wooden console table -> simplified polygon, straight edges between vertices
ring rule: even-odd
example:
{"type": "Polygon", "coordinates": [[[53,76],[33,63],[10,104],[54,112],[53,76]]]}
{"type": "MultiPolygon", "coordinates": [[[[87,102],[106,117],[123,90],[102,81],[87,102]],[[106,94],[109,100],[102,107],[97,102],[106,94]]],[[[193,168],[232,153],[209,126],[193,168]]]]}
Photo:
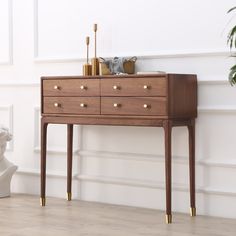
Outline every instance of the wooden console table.
{"type": "Polygon", "coordinates": [[[189,162],[190,184],[190,204],[191,216],[196,216],[195,197],[195,119],[197,116],[197,75],[167,74],[157,75],[101,76],[94,76],[86,77],[82,76],[50,77],[42,77],[41,82],[41,110],[42,114],[41,121],[41,205],[45,206],[46,200],[45,196],[46,174],[47,124],[67,124],[67,186],[68,200],[71,200],[72,162],[73,124],[86,125],[140,126],[159,127],[163,127],[165,136],[165,164],[166,186],[166,223],[172,223],[171,200],[171,137],[172,127],[179,126],[187,126],[189,133],[189,162]]]}

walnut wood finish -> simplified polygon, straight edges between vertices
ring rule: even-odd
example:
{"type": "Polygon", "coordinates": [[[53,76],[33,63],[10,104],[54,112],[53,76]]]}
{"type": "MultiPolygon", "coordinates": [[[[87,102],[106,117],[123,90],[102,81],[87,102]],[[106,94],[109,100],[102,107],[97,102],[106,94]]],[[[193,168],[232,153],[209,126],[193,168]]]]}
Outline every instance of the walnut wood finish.
{"type": "Polygon", "coordinates": [[[48,123],[43,121],[45,120],[43,119],[41,119],[41,202],[42,206],[45,206],[45,198],[46,180],[46,161],[47,143],[47,129],[48,123]]]}
{"type": "MultiPolygon", "coordinates": [[[[162,127],[163,125],[163,121],[161,117],[151,116],[125,116],[119,115],[121,116],[115,115],[82,115],[78,116],[70,115],[66,115],[62,116],[62,115],[58,116],[60,115],[49,114],[51,115],[42,116],[42,119],[46,122],[50,124],[70,124],[91,125],[103,125],[124,126],[137,126],[158,127],[162,127]]],[[[184,121],[184,125],[182,123],[182,126],[187,125],[184,121]]]]}
{"type": "Polygon", "coordinates": [[[43,96],[54,96],[58,97],[59,96],[71,96],[69,97],[76,96],[100,96],[100,80],[96,79],[90,80],[92,79],[79,79],[75,80],[71,79],[65,80],[57,79],[53,79],[55,80],[43,80],[43,96]]]}
{"type": "Polygon", "coordinates": [[[100,114],[100,98],[96,97],[44,97],[44,104],[43,109],[45,114],[49,113],[68,114],[100,114]]]}
{"type": "Polygon", "coordinates": [[[165,137],[165,165],[166,183],[166,213],[167,219],[170,219],[170,222],[167,223],[171,223],[171,169],[172,171],[171,164],[171,143],[172,137],[171,139],[172,129],[172,125],[173,125],[171,120],[167,120],[163,122],[163,125],[165,137]]]}
{"type": "Polygon", "coordinates": [[[111,79],[101,80],[101,96],[138,96],[142,97],[146,96],[150,97],[151,96],[166,96],[167,90],[167,80],[164,76],[159,78],[148,78],[150,79],[142,78],[135,78],[117,79],[115,78],[111,79]]]}
{"type": "Polygon", "coordinates": [[[190,125],[188,125],[189,137],[189,171],[190,189],[190,205],[191,209],[196,209],[195,196],[195,120],[192,120],[190,125]]]}
{"type": "Polygon", "coordinates": [[[167,115],[167,109],[166,98],[164,97],[102,97],[101,100],[101,114],[114,115],[147,115],[167,115]]]}
{"type": "Polygon", "coordinates": [[[72,186],[72,171],[73,153],[73,124],[68,124],[67,127],[67,190],[68,198],[69,202],[71,199],[71,195],[72,191],[71,192],[72,186]]]}
{"type": "Polygon", "coordinates": [[[197,117],[197,79],[195,75],[172,75],[172,74],[168,76],[168,97],[169,101],[168,105],[169,109],[169,117],[173,118],[196,117],[197,117]]]}
{"type": "Polygon", "coordinates": [[[190,208],[195,211],[195,119],[197,116],[197,80],[196,75],[163,74],[161,75],[141,75],[119,76],[111,76],[101,77],[97,76],[85,77],[78,76],[56,77],[43,77],[41,85],[42,116],[41,123],[41,198],[45,200],[46,172],[46,154],[47,124],[67,124],[67,159],[68,163],[67,168],[67,191],[71,194],[72,168],[73,124],[88,125],[109,125],[163,127],[165,135],[165,162],[166,184],[166,207],[167,223],[171,223],[172,216],[171,207],[171,138],[172,128],[178,126],[184,126],[188,127],[189,135],[189,155],[190,187],[190,208]],[[81,86],[86,86],[87,89],[81,89],[81,86]],[[54,88],[55,85],[59,87],[54,88]]]}

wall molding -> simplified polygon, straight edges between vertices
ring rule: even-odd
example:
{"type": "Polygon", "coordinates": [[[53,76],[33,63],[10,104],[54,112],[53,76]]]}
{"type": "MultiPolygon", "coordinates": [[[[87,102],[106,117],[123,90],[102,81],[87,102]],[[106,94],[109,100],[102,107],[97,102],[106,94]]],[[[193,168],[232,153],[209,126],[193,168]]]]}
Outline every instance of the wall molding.
{"type": "Polygon", "coordinates": [[[8,0],[8,26],[9,32],[8,36],[9,40],[8,55],[8,60],[6,61],[0,61],[0,65],[12,65],[13,63],[13,3],[12,1],[14,0],[8,0]]]}
{"type": "MultiPolygon", "coordinates": [[[[102,151],[98,151],[82,150],[83,151],[79,151],[79,154],[80,158],[93,158],[112,159],[128,161],[132,161],[151,162],[161,163],[164,165],[165,158],[164,155],[145,154],[135,153],[127,153],[102,151]]],[[[195,161],[197,166],[209,167],[230,168],[236,168],[236,161],[233,159],[226,161],[228,162],[207,158],[209,159],[202,159],[204,158],[195,161]]],[[[181,164],[188,165],[188,156],[173,156],[172,161],[175,164],[181,164]]]]}
{"type": "Polygon", "coordinates": [[[225,85],[230,86],[229,82],[230,81],[226,80],[218,79],[220,80],[216,79],[218,80],[214,79],[208,79],[206,80],[198,80],[198,86],[201,85],[206,85],[204,86],[209,85],[216,85],[221,86],[225,85]]]}
{"type": "Polygon", "coordinates": [[[212,159],[202,159],[197,161],[197,164],[207,167],[211,167],[224,168],[236,168],[236,161],[233,159],[231,159],[227,161],[218,160],[212,159]]]}
{"type": "Polygon", "coordinates": [[[38,0],[34,0],[34,59],[38,58],[39,50],[39,42],[38,37],[39,39],[38,24],[38,0]]]}
{"type": "MultiPolygon", "coordinates": [[[[154,52],[155,53],[150,54],[150,52],[142,53],[140,54],[136,52],[126,52],[120,53],[119,52],[120,56],[129,57],[133,56],[135,54],[139,60],[159,59],[170,58],[183,58],[206,57],[229,57],[232,53],[226,48],[218,48],[214,49],[203,49],[181,50],[175,50],[171,51],[167,50],[154,52]]],[[[34,62],[37,63],[79,63],[87,61],[85,57],[76,57],[68,55],[69,56],[49,57],[41,57],[39,51],[39,27],[38,29],[39,21],[39,0],[34,0],[34,62]]],[[[113,58],[113,55],[107,54],[102,57],[109,58],[113,58]]]]}
{"type": "MultiPolygon", "coordinates": [[[[17,175],[23,175],[39,177],[40,175],[40,171],[35,169],[29,169],[19,168],[16,172],[17,175]]],[[[67,178],[66,171],[65,172],[59,171],[47,171],[47,177],[52,178],[61,178],[65,179],[67,178]]],[[[77,174],[73,174],[72,179],[75,180],[77,179],[77,174]]]]}
{"type": "MultiPolygon", "coordinates": [[[[165,190],[165,183],[163,182],[161,182],[149,180],[133,179],[129,178],[111,177],[103,176],[98,176],[81,174],[79,175],[77,175],[76,178],[81,181],[92,182],[100,183],[105,184],[121,185],[124,186],[137,187],[153,189],[158,189],[165,190]]],[[[187,186],[180,184],[173,183],[173,190],[178,191],[189,191],[189,190],[188,186],[187,186]]],[[[201,188],[196,191],[198,192],[202,192],[201,188]]]]}
{"type": "MultiPolygon", "coordinates": [[[[40,123],[41,111],[40,107],[36,106],[34,108],[34,146],[33,148],[34,152],[38,153],[41,151],[40,142],[40,123]]],[[[65,148],[62,148],[58,146],[59,147],[47,147],[47,153],[50,154],[67,154],[66,146],[65,148]]],[[[77,156],[79,152],[79,150],[78,148],[73,150],[73,155],[75,155],[77,156]]]]}
{"type": "MultiPolygon", "coordinates": [[[[135,153],[118,152],[104,151],[99,151],[81,150],[83,151],[79,151],[79,156],[82,158],[91,158],[108,159],[112,159],[129,161],[133,161],[150,162],[155,162],[162,163],[164,160],[164,155],[145,154],[135,153]]],[[[185,164],[187,160],[187,157],[180,157],[174,156],[176,157],[173,157],[174,162],[178,163],[179,164],[185,164]]]]}
{"type": "MultiPolygon", "coordinates": [[[[52,147],[48,149],[47,152],[49,154],[55,154],[66,155],[67,153],[67,151],[66,150],[59,147],[52,147]]],[[[39,153],[41,152],[41,148],[39,146],[35,146],[37,147],[34,147],[34,151],[35,153],[39,153]]],[[[75,150],[73,150],[73,155],[74,155],[78,156],[79,150],[77,149],[75,150]]]]}
{"type": "Polygon", "coordinates": [[[229,114],[235,114],[236,112],[236,106],[199,106],[198,108],[198,112],[203,113],[212,113],[216,114],[214,113],[220,114],[218,113],[229,114]]]}
{"type": "MultiPolygon", "coordinates": [[[[179,51],[175,51],[171,52],[167,51],[156,52],[153,54],[144,54],[130,53],[128,54],[124,52],[125,53],[120,53],[120,56],[126,57],[130,57],[134,54],[138,56],[138,60],[149,60],[156,59],[177,58],[192,58],[213,57],[229,57],[231,53],[226,50],[222,49],[223,50],[219,50],[215,49],[217,50],[194,50],[184,51],[186,50],[179,51]]],[[[38,47],[38,30],[35,30],[36,34],[35,38],[35,43],[36,45],[34,51],[35,51],[35,55],[34,62],[37,63],[81,63],[86,61],[86,57],[69,57],[71,56],[66,57],[60,56],[62,57],[41,57],[39,56],[38,47]]],[[[105,55],[104,58],[110,59],[114,57],[111,55],[105,55]]],[[[38,20],[35,21],[38,22],[38,20]]]]}
{"type": "MultiPolygon", "coordinates": [[[[12,104],[10,105],[0,105],[0,111],[6,111],[8,114],[8,127],[11,134],[13,134],[13,105],[12,104]]],[[[7,151],[13,151],[14,147],[14,134],[13,137],[13,138],[9,143],[7,147],[7,151]]]]}
{"type": "Polygon", "coordinates": [[[203,57],[227,57],[231,55],[231,54],[228,50],[224,49],[201,49],[197,50],[195,49],[191,49],[193,50],[188,50],[170,51],[160,51],[151,55],[148,54],[144,55],[140,55],[140,59],[155,59],[174,58],[184,58],[203,57]]]}
{"type": "Polygon", "coordinates": [[[25,81],[19,82],[19,80],[8,80],[6,81],[0,81],[0,87],[39,87],[40,85],[40,83],[36,82],[35,83],[31,82],[23,82],[25,81]]]}
{"type": "MultiPolygon", "coordinates": [[[[159,182],[150,180],[132,179],[128,178],[112,177],[99,176],[79,174],[73,174],[72,179],[74,181],[86,182],[90,182],[102,184],[119,185],[124,186],[144,188],[150,189],[154,189],[165,190],[165,183],[163,182],[159,182]]],[[[210,187],[197,187],[196,192],[200,194],[206,194],[226,196],[236,197],[236,192],[234,191],[230,191],[222,189],[218,189],[210,187]]],[[[19,169],[16,171],[16,175],[34,176],[35,177],[40,178],[40,174],[38,170],[28,169],[19,169]]],[[[173,191],[180,192],[189,192],[189,188],[188,185],[173,183],[172,186],[173,191]]],[[[55,178],[66,179],[67,177],[65,173],[53,171],[47,172],[47,177],[50,178],[55,178]]]]}
{"type": "MultiPolygon", "coordinates": [[[[89,175],[78,175],[77,178],[78,180],[83,181],[99,183],[106,184],[120,185],[125,186],[136,187],[147,188],[165,190],[165,183],[163,182],[152,181],[148,181],[133,179],[122,178],[112,177],[97,176],[89,175]]],[[[209,187],[196,187],[196,193],[210,194],[214,195],[231,196],[236,197],[236,192],[234,191],[227,191],[222,189],[218,189],[209,187]]],[[[189,187],[186,185],[174,183],[172,183],[172,188],[174,191],[183,192],[189,192],[189,187]]]]}
{"type": "Polygon", "coordinates": [[[39,106],[35,106],[34,109],[34,141],[33,139],[34,143],[34,147],[33,148],[36,153],[39,149],[40,151],[39,145],[40,147],[40,135],[39,137],[40,133],[40,111],[41,111],[39,106]]]}

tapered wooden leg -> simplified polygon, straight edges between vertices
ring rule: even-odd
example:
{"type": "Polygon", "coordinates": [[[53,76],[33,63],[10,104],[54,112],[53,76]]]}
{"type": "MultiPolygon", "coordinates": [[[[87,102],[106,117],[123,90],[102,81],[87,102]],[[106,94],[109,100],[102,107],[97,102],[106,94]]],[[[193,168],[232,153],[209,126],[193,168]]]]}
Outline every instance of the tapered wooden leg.
{"type": "Polygon", "coordinates": [[[163,126],[164,124],[165,142],[165,166],[166,184],[166,222],[167,224],[172,223],[172,219],[171,200],[171,140],[172,126],[172,122],[168,120],[166,122],[165,120],[163,126]]]}
{"type": "Polygon", "coordinates": [[[48,124],[44,122],[43,118],[41,118],[41,199],[40,197],[41,206],[45,206],[46,204],[45,190],[46,188],[46,161],[47,143],[47,128],[48,124]]]}
{"type": "Polygon", "coordinates": [[[195,120],[192,120],[190,125],[188,126],[189,136],[189,167],[190,185],[190,212],[191,216],[196,216],[196,212],[195,197],[195,120]]]}
{"type": "Polygon", "coordinates": [[[67,200],[70,201],[71,201],[72,196],[71,192],[72,194],[72,169],[73,151],[73,124],[68,124],[67,127],[67,200]]]}

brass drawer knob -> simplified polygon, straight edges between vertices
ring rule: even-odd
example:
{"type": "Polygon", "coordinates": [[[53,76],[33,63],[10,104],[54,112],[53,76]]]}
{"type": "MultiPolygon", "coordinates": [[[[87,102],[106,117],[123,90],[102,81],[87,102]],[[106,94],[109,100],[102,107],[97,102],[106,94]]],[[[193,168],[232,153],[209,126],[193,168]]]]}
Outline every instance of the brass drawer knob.
{"type": "Polygon", "coordinates": [[[150,89],[150,86],[149,85],[145,85],[142,87],[146,90],[150,89]]]}
{"type": "Polygon", "coordinates": [[[114,85],[113,88],[115,90],[120,90],[121,89],[120,86],[114,85]]]}
{"type": "Polygon", "coordinates": [[[54,107],[59,107],[62,106],[58,103],[54,103],[54,107]]]}
{"type": "Polygon", "coordinates": [[[59,86],[55,85],[54,88],[55,90],[59,90],[61,88],[59,86]]]}
{"type": "Polygon", "coordinates": [[[82,85],[80,87],[81,90],[86,90],[88,88],[86,86],[82,85]]]}
{"type": "Polygon", "coordinates": [[[87,107],[87,104],[82,103],[81,102],[80,107],[85,108],[87,107]]]}
{"type": "Polygon", "coordinates": [[[144,103],[143,108],[148,109],[146,108],[151,108],[151,106],[147,104],[145,104],[144,103]]]}
{"type": "Polygon", "coordinates": [[[112,105],[115,107],[121,107],[121,104],[115,103],[112,105]]]}

